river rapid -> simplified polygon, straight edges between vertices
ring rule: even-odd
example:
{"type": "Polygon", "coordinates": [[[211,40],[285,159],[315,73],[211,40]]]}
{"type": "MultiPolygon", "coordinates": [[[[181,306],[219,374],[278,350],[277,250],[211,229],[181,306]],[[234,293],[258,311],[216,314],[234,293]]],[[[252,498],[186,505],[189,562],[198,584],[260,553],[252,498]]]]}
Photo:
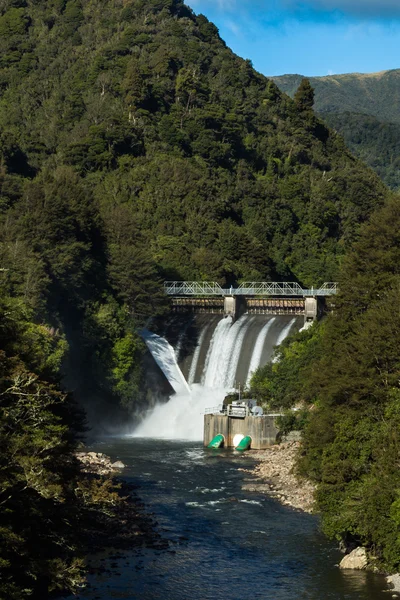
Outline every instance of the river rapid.
{"type": "MultiPolygon", "coordinates": [[[[242,470],[255,464],[250,455],[224,449],[212,450],[203,448],[200,442],[157,440],[124,437],[97,441],[90,449],[108,454],[115,460],[122,460],[126,466],[122,474],[125,480],[139,484],[139,494],[158,523],[157,527],[163,538],[170,540],[169,550],[145,548],[123,553],[123,557],[113,559],[111,573],[89,575],[90,586],[77,597],[88,600],[212,600],[289,600],[298,599],[321,600],[388,600],[384,577],[363,572],[341,571],[336,566],[342,555],[320,532],[318,517],[305,514],[280,505],[276,500],[260,494],[242,491],[243,482],[250,475],[242,470]]],[[[106,555],[90,558],[93,564],[108,565],[106,555]]]]}

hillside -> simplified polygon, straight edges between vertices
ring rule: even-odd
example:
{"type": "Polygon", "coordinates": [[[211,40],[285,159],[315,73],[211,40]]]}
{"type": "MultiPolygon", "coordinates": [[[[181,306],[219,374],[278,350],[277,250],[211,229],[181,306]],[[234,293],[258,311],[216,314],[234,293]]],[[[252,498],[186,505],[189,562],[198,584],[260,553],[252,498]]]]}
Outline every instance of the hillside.
{"type": "MultiPolygon", "coordinates": [[[[366,114],[375,117],[379,120],[395,123],[400,123],[400,68],[376,73],[366,74],[356,73],[315,77],[309,77],[310,81],[315,91],[315,104],[314,108],[317,113],[341,113],[346,112],[366,114]]],[[[285,75],[273,78],[280,89],[292,97],[303,77],[302,75],[285,75]]]]}
{"type": "Polygon", "coordinates": [[[314,116],[306,96],[297,103],[280,93],[276,85],[231,52],[222,41],[215,26],[177,0],[151,0],[112,5],[104,0],[71,1],[7,4],[0,18],[1,47],[0,96],[1,165],[0,178],[0,255],[5,293],[25,298],[35,318],[66,334],[68,351],[64,363],[67,384],[84,391],[83,398],[118,396],[130,410],[142,387],[138,366],[142,347],[134,334],[137,324],[167,308],[161,288],[163,279],[210,279],[230,284],[245,280],[297,280],[306,286],[336,279],[341,256],[357,234],[358,227],[388,194],[378,178],[345,149],[341,139],[314,116]]]}
{"type": "MultiPolygon", "coordinates": [[[[5,0],[0,7],[0,261],[2,361],[0,432],[6,446],[1,458],[3,518],[0,561],[7,589],[0,594],[17,599],[29,596],[31,587],[39,598],[47,596],[38,582],[53,590],[78,584],[75,573],[82,568],[73,561],[74,550],[63,531],[77,520],[74,511],[74,478],[65,493],[58,484],[67,478],[82,419],[78,418],[68,390],[89,410],[90,421],[111,423],[122,406],[124,421],[148,402],[142,368],[144,349],[136,331],[151,316],[169,311],[162,287],[163,279],[211,279],[227,283],[274,278],[296,280],[307,286],[336,278],[343,255],[358,236],[360,225],[389,195],[379,178],[349,153],[341,139],[314,116],[307,91],[294,102],[225,46],[215,26],[177,0],[141,0],[109,2],[105,0],[5,0]],[[50,544],[51,553],[44,555],[24,514],[27,510],[37,523],[46,522],[45,533],[52,541],[62,539],[65,547],[50,544]],[[62,516],[61,521],[46,521],[49,506],[62,516]],[[24,557],[24,574],[14,571],[20,555],[24,557]]],[[[109,502],[99,495],[96,502],[109,502]]]]}
{"type": "Polygon", "coordinates": [[[334,299],[335,309],[321,322],[285,341],[277,350],[277,360],[257,371],[251,382],[252,395],[263,401],[267,411],[301,406],[302,410],[286,413],[282,423],[288,430],[303,428],[303,443],[298,459],[298,470],[316,485],[316,503],[321,513],[323,529],[333,539],[340,540],[348,550],[361,545],[368,549],[370,568],[398,572],[400,568],[400,505],[398,492],[400,483],[398,464],[400,449],[399,374],[400,314],[397,303],[400,281],[400,199],[395,195],[383,208],[377,211],[363,228],[359,239],[344,261],[340,281],[340,294],[334,299]]]}
{"type": "MultiPolygon", "coordinates": [[[[399,142],[400,124],[400,69],[369,74],[348,74],[309,78],[315,92],[315,110],[328,125],[343,135],[346,144],[353,153],[375,170],[388,186],[396,190],[400,185],[400,146],[399,142]]],[[[293,97],[302,77],[301,75],[285,75],[273,78],[281,90],[293,97]]]]}

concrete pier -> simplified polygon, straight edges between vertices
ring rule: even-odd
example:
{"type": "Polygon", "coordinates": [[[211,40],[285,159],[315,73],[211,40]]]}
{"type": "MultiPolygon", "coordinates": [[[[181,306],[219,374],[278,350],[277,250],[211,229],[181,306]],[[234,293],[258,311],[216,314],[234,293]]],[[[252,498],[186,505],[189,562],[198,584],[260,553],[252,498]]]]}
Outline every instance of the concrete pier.
{"type": "Polygon", "coordinates": [[[275,417],[267,415],[263,416],[248,416],[244,418],[234,418],[221,414],[204,414],[204,446],[207,446],[216,435],[221,434],[225,436],[225,447],[234,447],[233,442],[233,437],[237,434],[241,434],[252,438],[251,449],[264,449],[276,443],[278,431],[275,425],[275,417]]]}

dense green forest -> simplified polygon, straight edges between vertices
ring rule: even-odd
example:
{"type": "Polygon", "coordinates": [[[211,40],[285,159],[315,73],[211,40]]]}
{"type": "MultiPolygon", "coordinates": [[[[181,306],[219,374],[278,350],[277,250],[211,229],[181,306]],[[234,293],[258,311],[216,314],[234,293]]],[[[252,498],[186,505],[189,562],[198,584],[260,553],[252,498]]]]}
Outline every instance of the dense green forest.
{"type": "Polygon", "coordinates": [[[149,317],[169,311],[161,286],[164,279],[209,279],[231,284],[245,280],[295,280],[307,286],[336,278],[344,255],[358,237],[360,226],[389,196],[378,177],[348,152],[341,139],[312,113],[313,93],[309,85],[301,85],[294,100],[281,93],[273,82],[255,72],[250,63],[235,56],[219,37],[216,27],[178,0],[139,0],[110,2],[103,0],[3,0],[0,4],[0,265],[2,365],[0,378],[2,465],[0,480],[1,534],[5,539],[0,557],[5,593],[21,599],[44,588],[73,587],[80,579],[71,563],[75,542],[63,528],[73,518],[79,473],[72,457],[81,423],[65,390],[69,391],[96,416],[115,414],[117,405],[129,415],[145,402],[142,369],[143,346],[136,332],[149,317]],[[35,554],[37,527],[48,536],[44,556],[35,554]],[[16,577],[16,556],[22,556],[26,576],[16,577]]]}
{"type": "Polygon", "coordinates": [[[0,305],[0,507],[0,596],[2,600],[20,600],[28,597],[43,600],[58,591],[76,591],[85,582],[85,554],[101,531],[118,537],[119,522],[114,513],[122,502],[117,486],[108,478],[100,478],[82,473],[74,453],[85,429],[84,417],[70,395],[60,390],[59,371],[67,345],[65,337],[43,324],[34,324],[32,317],[32,309],[19,298],[10,298],[1,288],[0,305]]]}
{"type": "Polygon", "coordinates": [[[90,401],[117,397],[129,411],[141,393],[140,357],[143,350],[134,330],[150,316],[166,310],[161,283],[164,279],[211,279],[229,284],[244,280],[287,279],[311,285],[336,278],[341,257],[356,235],[358,226],[385,197],[387,191],[376,176],[347,152],[342,141],[312,114],[312,91],[307,90],[295,102],[279,92],[275,84],[253,70],[250,62],[238,58],[223,44],[214,25],[177,0],[113,3],[98,0],[39,2],[11,0],[2,4],[0,23],[0,131],[1,147],[0,196],[0,257],[2,284],[10,295],[25,298],[38,322],[44,321],[65,334],[69,349],[63,364],[67,384],[90,401]]]}
{"type": "MultiPolygon", "coordinates": [[[[367,74],[358,73],[320,77],[311,77],[310,81],[315,91],[315,110],[328,125],[342,135],[348,148],[358,157],[375,170],[389,187],[397,190],[400,186],[400,157],[399,134],[400,118],[398,109],[400,101],[400,69],[367,74]]],[[[302,79],[301,75],[284,75],[273,78],[281,90],[293,97],[302,79]]]]}
{"type": "Polygon", "coordinates": [[[399,571],[400,565],[400,478],[398,466],[400,447],[400,393],[399,374],[400,314],[397,300],[400,289],[400,199],[395,198],[373,216],[370,223],[364,227],[360,238],[344,261],[340,283],[340,293],[334,302],[334,312],[322,322],[284,342],[277,352],[278,361],[257,371],[252,382],[254,392],[268,407],[300,408],[297,412],[288,412],[283,421],[287,428],[304,428],[302,454],[299,458],[299,471],[317,483],[317,505],[321,511],[325,533],[349,545],[366,545],[377,566],[399,571]]]}

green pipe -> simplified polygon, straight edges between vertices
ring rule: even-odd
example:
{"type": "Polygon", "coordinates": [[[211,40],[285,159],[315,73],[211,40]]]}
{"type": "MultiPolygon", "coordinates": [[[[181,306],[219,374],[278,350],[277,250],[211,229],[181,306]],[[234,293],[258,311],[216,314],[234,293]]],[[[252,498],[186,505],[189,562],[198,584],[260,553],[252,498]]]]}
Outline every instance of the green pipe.
{"type": "Polygon", "coordinates": [[[207,447],[210,448],[219,448],[223,446],[225,441],[225,438],[223,434],[217,434],[211,441],[208,445],[207,447]]]}
{"type": "Polygon", "coordinates": [[[249,436],[245,436],[236,447],[236,451],[237,450],[243,451],[249,449],[251,444],[252,438],[249,436]]]}

